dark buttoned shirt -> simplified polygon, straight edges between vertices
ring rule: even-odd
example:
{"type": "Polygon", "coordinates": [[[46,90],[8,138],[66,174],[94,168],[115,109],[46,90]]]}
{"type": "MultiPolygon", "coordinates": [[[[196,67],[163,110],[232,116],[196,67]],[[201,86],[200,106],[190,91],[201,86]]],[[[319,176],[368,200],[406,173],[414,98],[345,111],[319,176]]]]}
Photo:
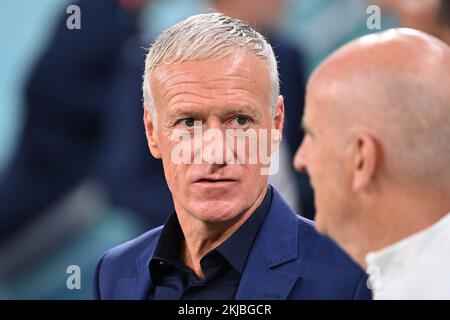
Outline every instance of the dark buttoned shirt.
{"type": "Polygon", "coordinates": [[[236,294],[247,259],[259,230],[271,205],[272,197],[272,190],[269,186],[264,199],[258,208],[238,230],[219,246],[203,256],[200,262],[204,278],[199,280],[191,269],[186,266],[181,260],[181,249],[184,238],[176,213],[172,214],[167,221],[161,233],[154,255],[149,264],[149,270],[152,282],[148,298],[152,300],[163,300],[184,299],[188,300],[203,299],[218,299],[229,300],[234,299],[236,294]]]}

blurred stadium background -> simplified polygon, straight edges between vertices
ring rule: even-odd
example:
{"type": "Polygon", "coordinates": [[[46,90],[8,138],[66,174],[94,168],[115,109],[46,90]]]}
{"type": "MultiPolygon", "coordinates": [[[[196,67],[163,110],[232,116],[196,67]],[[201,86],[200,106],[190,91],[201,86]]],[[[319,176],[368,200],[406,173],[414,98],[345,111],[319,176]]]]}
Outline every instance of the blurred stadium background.
{"type": "MultiPolygon", "coordinates": [[[[109,203],[108,198],[94,180],[86,179],[42,214],[39,223],[7,237],[0,244],[0,299],[92,299],[92,280],[96,263],[104,251],[145,231],[145,225],[128,210],[109,203]],[[79,265],[82,271],[81,290],[68,290],[66,286],[66,268],[70,265],[79,265]]],[[[48,43],[57,19],[64,15],[68,5],[74,3],[61,0],[1,0],[0,6],[0,180],[12,158],[24,126],[24,87],[34,64],[48,43]]],[[[342,44],[358,36],[371,32],[366,26],[368,1],[362,0],[286,0],[285,8],[279,27],[289,40],[300,48],[304,55],[302,63],[305,67],[306,77],[325,56],[342,44]]],[[[141,31],[148,43],[163,29],[192,14],[203,12],[212,6],[207,0],[155,0],[141,18],[141,31]]],[[[395,26],[396,22],[392,17],[382,14],[382,29],[395,26]]],[[[0,210],[0,215],[7,218],[9,213],[0,210]]],[[[81,20],[83,25],[83,7],[81,20]]]]}

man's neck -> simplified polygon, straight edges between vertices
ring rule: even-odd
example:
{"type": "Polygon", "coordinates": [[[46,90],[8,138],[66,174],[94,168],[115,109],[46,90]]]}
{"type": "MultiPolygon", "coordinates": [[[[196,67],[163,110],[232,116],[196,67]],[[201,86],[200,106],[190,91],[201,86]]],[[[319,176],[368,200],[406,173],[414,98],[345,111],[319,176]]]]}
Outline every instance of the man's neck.
{"type": "Polygon", "coordinates": [[[366,257],[369,252],[379,251],[386,247],[412,235],[434,224],[447,214],[450,210],[450,202],[445,196],[434,195],[411,198],[407,201],[402,201],[401,197],[396,200],[387,201],[384,205],[379,204],[372,206],[376,211],[368,214],[346,232],[346,237],[337,241],[364,270],[367,270],[366,257]]]}
{"type": "Polygon", "coordinates": [[[218,247],[241,227],[256,210],[262,202],[267,192],[267,188],[265,188],[258,197],[252,206],[240,214],[234,219],[227,221],[210,223],[202,221],[196,218],[195,215],[189,213],[183,208],[176,208],[178,219],[185,238],[181,247],[181,258],[185,265],[194,271],[195,275],[200,279],[204,278],[200,263],[201,258],[210,251],[218,247]]]}

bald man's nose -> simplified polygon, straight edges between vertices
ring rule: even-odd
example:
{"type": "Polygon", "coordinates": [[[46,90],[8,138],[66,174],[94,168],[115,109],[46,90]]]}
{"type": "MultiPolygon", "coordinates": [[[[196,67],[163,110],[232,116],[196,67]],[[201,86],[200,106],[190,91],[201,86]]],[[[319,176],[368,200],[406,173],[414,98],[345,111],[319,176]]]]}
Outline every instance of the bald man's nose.
{"type": "Polygon", "coordinates": [[[300,172],[305,172],[307,171],[305,154],[304,149],[304,144],[302,143],[299,147],[296,153],[293,161],[293,165],[296,170],[300,172]]]}

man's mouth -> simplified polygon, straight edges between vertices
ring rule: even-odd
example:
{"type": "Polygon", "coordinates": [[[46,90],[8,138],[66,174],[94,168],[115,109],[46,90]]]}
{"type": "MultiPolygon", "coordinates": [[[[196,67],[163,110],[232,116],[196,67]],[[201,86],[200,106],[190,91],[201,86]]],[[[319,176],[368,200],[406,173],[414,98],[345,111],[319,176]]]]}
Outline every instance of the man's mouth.
{"type": "Polygon", "coordinates": [[[228,178],[220,179],[213,179],[203,178],[205,179],[200,179],[195,182],[198,183],[222,183],[231,182],[235,182],[238,180],[232,179],[226,179],[228,178]]]}
{"type": "Polygon", "coordinates": [[[218,189],[216,188],[223,189],[228,189],[233,188],[238,181],[239,180],[228,177],[221,177],[215,176],[217,177],[207,177],[201,178],[195,181],[194,185],[195,185],[201,188],[209,188],[218,189]]]}

